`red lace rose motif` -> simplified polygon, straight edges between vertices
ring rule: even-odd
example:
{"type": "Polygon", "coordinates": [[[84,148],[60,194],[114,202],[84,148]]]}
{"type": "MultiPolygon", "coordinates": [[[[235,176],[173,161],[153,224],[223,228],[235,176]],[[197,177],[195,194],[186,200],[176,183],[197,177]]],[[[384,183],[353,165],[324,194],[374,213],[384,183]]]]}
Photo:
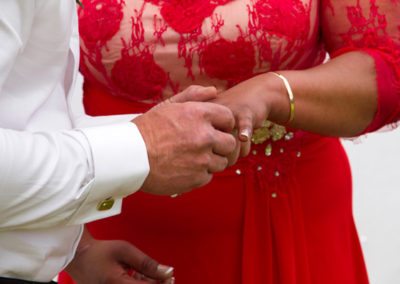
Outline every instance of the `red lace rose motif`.
{"type": "Polygon", "coordinates": [[[299,0],[271,0],[267,1],[261,0],[255,0],[249,8],[249,34],[259,50],[259,65],[268,64],[267,68],[274,70],[280,69],[284,65],[289,68],[298,63],[299,58],[301,58],[308,42],[310,30],[310,14],[311,4],[308,5],[299,0]],[[272,44],[278,45],[273,47],[272,44]]]}
{"type": "MultiPolygon", "coordinates": [[[[123,18],[123,8],[126,3],[122,0],[92,0],[84,2],[84,9],[80,9],[81,33],[86,33],[82,38],[88,51],[82,53],[83,55],[97,71],[101,74],[112,94],[124,97],[131,100],[136,100],[153,102],[160,101],[162,97],[162,92],[168,81],[168,75],[155,61],[153,56],[150,51],[149,45],[145,43],[142,16],[145,5],[144,2],[139,12],[135,10],[135,16],[131,18],[132,26],[132,30],[131,37],[128,42],[121,38],[124,47],[121,51],[121,58],[115,62],[111,71],[107,71],[102,63],[102,49],[107,47],[107,42],[114,37],[119,30],[121,22],[123,18]],[[93,27],[97,29],[92,33],[93,27]],[[85,13],[89,15],[85,18],[85,13]]],[[[161,27],[160,38],[165,28],[161,27]]]]}
{"type": "Polygon", "coordinates": [[[227,81],[229,86],[249,78],[252,76],[254,67],[256,65],[255,58],[255,51],[251,42],[245,41],[243,37],[241,37],[235,41],[228,41],[224,39],[217,40],[205,46],[200,55],[200,61],[199,65],[202,66],[207,75],[213,78],[227,81]]]}
{"type": "MultiPolygon", "coordinates": [[[[388,35],[387,30],[388,23],[385,14],[379,12],[379,1],[374,0],[370,0],[370,4],[368,16],[366,16],[359,0],[358,0],[356,5],[347,7],[347,17],[350,23],[350,29],[345,33],[341,34],[344,47],[355,48],[360,50],[365,49],[373,49],[380,52],[380,54],[392,68],[395,74],[395,78],[400,78],[400,57],[400,45],[394,41],[392,37],[388,35]]],[[[400,92],[400,81],[396,80],[392,83],[400,92]]],[[[400,5],[400,0],[392,0],[396,5],[400,5]]],[[[398,110],[393,113],[400,113],[400,105],[398,110]]],[[[400,26],[398,26],[399,32],[398,38],[400,38],[400,26]]],[[[399,116],[396,120],[400,118],[399,116]]]]}
{"type": "Polygon", "coordinates": [[[167,76],[165,71],[160,66],[156,64],[152,55],[148,52],[144,51],[137,54],[129,55],[126,50],[122,55],[121,59],[116,62],[112,70],[111,77],[113,84],[118,87],[121,92],[120,95],[121,95],[132,100],[137,100],[141,101],[143,100],[160,101],[162,98],[162,92],[167,83],[167,76]]]}
{"type": "Polygon", "coordinates": [[[209,1],[199,0],[171,0],[165,1],[161,4],[161,14],[170,27],[179,33],[189,33],[195,30],[200,28],[205,18],[210,17],[214,10],[217,5],[213,4],[209,1]]]}
{"type": "Polygon", "coordinates": [[[96,82],[98,80],[89,69],[88,65],[95,69],[106,82],[108,85],[108,73],[102,61],[102,50],[110,39],[119,31],[121,22],[123,17],[123,13],[122,9],[124,4],[124,0],[87,0],[82,2],[84,9],[81,6],[78,11],[80,36],[85,48],[81,48],[81,71],[86,78],[96,82]]]}
{"type": "Polygon", "coordinates": [[[104,46],[119,30],[121,21],[123,17],[123,13],[122,9],[124,4],[124,0],[92,0],[88,1],[82,1],[85,9],[79,8],[79,25],[81,38],[84,42],[87,49],[93,49],[99,46],[104,46]]]}
{"type": "MultiPolygon", "coordinates": [[[[156,102],[162,100],[162,92],[168,81],[168,74],[155,62],[154,57],[150,50],[152,43],[145,43],[144,30],[142,19],[143,13],[146,3],[144,3],[139,11],[135,11],[135,16],[131,18],[132,26],[131,37],[127,43],[122,39],[124,47],[121,51],[122,58],[116,62],[112,70],[111,75],[112,82],[119,88],[121,95],[129,99],[143,101],[156,102]]],[[[165,28],[161,27],[160,38],[165,28]]]]}
{"type": "Polygon", "coordinates": [[[366,17],[363,12],[363,9],[358,1],[357,5],[347,7],[347,13],[348,19],[350,23],[350,28],[347,33],[341,35],[343,39],[345,45],[362,47],[363,46],[376,47],[379,45],[385,45],[389,39],[389,38],[386,34],[387,23],[385,14],[379,14],[379,8],[375,0],[370,1],[369,17],[366,17]],[[386,42],[382,42],[383,39],[386,42]]]}
{"type": "MultiPolygon", "coordinates": [[[[202,25],[205,19],[212,16],[216,7],[227,3],[231,0],[167,0],[161,2],[161,14],[170,27],[180,34],[180,39],[178,43],[178,56],[184,59],[184,66],[187,70],[187,76],[193,80],[195,79],[192,69],[193,59],[200,54],[202,49],[208,44],[202,33],[202,25]]],[[[213,59],[210,56],[209,59],[213,59]]]]}

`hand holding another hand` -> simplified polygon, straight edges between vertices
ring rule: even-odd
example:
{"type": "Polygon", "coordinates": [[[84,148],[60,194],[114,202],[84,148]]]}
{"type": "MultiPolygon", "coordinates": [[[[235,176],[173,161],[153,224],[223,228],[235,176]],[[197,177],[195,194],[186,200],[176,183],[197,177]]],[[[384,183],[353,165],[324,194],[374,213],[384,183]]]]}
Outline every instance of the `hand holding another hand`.
{"type": "Polygon", "coordinates": [[[260,128],[266,119],[281,123],[285,120],[287,109],[284,108],[287,104],[287,98],[281,92],[285,92],[279,78],[270,74],[261,74],[238,84],[231,88],[219,94],[212,102],[228,107],[232,112],[235,118],[235,126],[238,138],[238,143],[240,147],[240,156],[247,156],[250,150],[251,137],[254,129],[260,128]]]}
{"type": "Polygon", "coordinates": [[[208,102],[201,102],[215,98],[217,94],[214,87],[207,88],[193,86],[133,120],[138,127],[146,144],[150,166],[150,172],[142,187],[143,191],[155,194],[169,195],[186,192],[206,184],[211,180],[213,173],[224,170],[231,161],[227,159],[232,156],[236,146],[236,141],[232,133],[234,125],[234,118],[232,112],[226,107],[208,102]]]}

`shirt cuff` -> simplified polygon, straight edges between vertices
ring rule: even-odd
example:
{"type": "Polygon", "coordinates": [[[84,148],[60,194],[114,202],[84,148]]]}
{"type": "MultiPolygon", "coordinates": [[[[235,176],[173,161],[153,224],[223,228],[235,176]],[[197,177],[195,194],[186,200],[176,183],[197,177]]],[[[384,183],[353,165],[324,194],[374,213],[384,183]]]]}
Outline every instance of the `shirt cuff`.
{"type": "Polygon", "coordinates": [[[87,222],[117,214],[121,211],[121,198],[136,192],[141,187],[149,172],[149,165],[146,146],[138,129],[134,123],[130,122],[125,123],[113,124],[104,126],[79,129],[85,136],[89,142],[92,161],[93,166],[94,178],[87,186],[88,193],[84,201],[68,224],[87,222]]]}

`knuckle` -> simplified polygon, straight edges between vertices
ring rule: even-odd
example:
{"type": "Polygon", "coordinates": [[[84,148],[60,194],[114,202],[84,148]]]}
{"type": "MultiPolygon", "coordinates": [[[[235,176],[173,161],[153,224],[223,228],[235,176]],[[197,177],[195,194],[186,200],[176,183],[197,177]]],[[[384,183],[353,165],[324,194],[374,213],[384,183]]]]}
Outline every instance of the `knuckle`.
{"type": "Polygon", "coordinates": [[[198,118],[201,114],[201,109],[199,105],[199,103],[189,101],[183,104],[182,105],[182,110],[187,119],[197,120],[198,118]]]}
{"type": "Polygon", "coordinates": [[[253,117],[252,113],[247,111],[248,112],[242,112],[239,116],[239,120],[243,123],[249,124],[250,123],[253,121],[253,117]]]}
{"type": "Polygon", "coordinates": [[[197,147],[202,148],[208,148],[212,146],[214,142],[214,135],[207,130],[203,130],[205,131],[198,131],[198,133],[194,136],[196,137],[197,147]]]}
{"type": "Polygon", "coordinates": [[[208,169],[208,168],[211,163],[211,158],[208,154],[206,155],[202,155],[199,159],[198,164],[201,170],[203,171],[204,169],[208,169]]]}
{"type": "Polygon", "coordinates": [[[196,85],[190,85],[185,91],[188,93],[194,93],[198,88],[198,86],[196,85]]]}

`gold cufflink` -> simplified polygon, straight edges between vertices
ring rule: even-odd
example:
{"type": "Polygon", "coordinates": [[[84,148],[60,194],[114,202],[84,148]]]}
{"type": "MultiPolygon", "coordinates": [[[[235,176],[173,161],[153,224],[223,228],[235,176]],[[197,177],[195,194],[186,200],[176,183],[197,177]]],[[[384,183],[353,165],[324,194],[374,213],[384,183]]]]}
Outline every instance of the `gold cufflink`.
{"type": "Polygon", "coordinates": [[[99,211],[103,211],[108,210],[112,208],[115,202],[114,198],[110,197],[100,202],[97,206],[97,210],[99,211]]]}

